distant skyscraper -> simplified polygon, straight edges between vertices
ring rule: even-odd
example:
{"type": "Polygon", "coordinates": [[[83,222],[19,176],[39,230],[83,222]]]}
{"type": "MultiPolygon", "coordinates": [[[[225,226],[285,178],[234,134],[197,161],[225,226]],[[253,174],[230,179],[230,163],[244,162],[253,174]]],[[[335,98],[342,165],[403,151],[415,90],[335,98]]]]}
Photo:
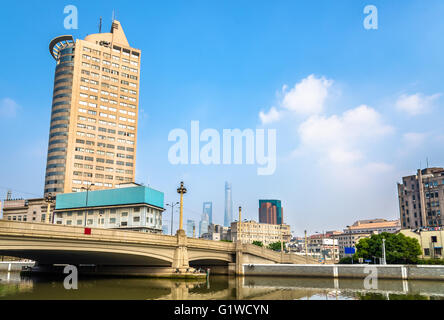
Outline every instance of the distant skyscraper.
{"type": "Polygon", "coordinates": [[[209,219],[207,214],[203,212],[201,220],[199,224],[199,237],[202,237],[203,234],[208,233],[208,229],[209,225],[208,220],[209,219]]]}
{"type": "Polygon", "coordinates": [[[281,201],[279,200],[259,200],[259,223],[274,224],[283,224],[283,209],[281,205],[281,201]]]}
{"type": "Polygon", "coordinates": [[[162,228],[162,233],[166,235],[169,234],[169,230],[168,225],[163,225],[162,228]]]}
{"type": "Polygon", "coordinates": [[[232,190],[231,183],[226,182],[225,185],[225,208],[224,221],[224,225],[225,227],[229,227],[231,226],[232,218],[232,209],[233,205],[232,200],[232,190]]]}
{"type": "Polygon", "coordinates": [[[193,220],[188,219],[187,221],[186,234],[189,237],[193,237],[194,233],[195,225],[195,221],[193,220]]]}
{"type": "Polygon", "coordinates": [[[89,185],[94,184],[94,189],[103,189],[114,188],[117,184],[134,181],[135,173],[140,61],[141,51],[130,46],[119,21],[114,20],[109,33],[90,34],[83,40],[73,38],[70,34],[57,37],[50,42],[50,52],[56,63],[49,137],[44,191],[44,195],[63,193],[78,192],[89,185]]]}
{"type": "Polygon", "coordinates": [[[211,224],[213,223],[212,216],[212,202],[204,202],[203,205],[203,213],[206,213],[208,216],[209,220],[209,224],[211,224]]]}

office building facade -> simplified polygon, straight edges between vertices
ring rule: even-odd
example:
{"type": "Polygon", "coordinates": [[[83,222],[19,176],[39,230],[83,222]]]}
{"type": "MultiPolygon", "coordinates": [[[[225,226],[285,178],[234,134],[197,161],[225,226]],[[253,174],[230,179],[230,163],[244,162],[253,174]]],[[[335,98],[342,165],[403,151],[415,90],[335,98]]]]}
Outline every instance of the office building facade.
{"type": "Polygon", "coordinates": [[[283,242],[289,242],[291,238],[291,233],[289,225],[281,224],[283,225],[271,224],[259,223],[255,221],[245,221],[240,223],[238,222],[231,222],[231,239],[233,242],[240,241],[243,243],[251,243],[254,241],[260,241],[266,246],[272,243],[279,242],[283,239],[283,242]]]}
{"type": "Polygon", "coordinates": [[[444,211],[444,168],[428,168],[422,170],[418,169],[416,175],[406,176],[402,178],[402,183],[398,183],[398,196],[400,216],[401,225],[402,229],[412,229],[424,227],[439,227],[444,225],[444,220],[442,215],[444,211]]]}
{"type": "Polygon", "coordinates": [[[44,195],[77,192],[94,183],[94,189],[110,189],[121,183],[134,181],[135,175],[136,149],[141,51],[130,46],[119,22],[114,20],[109,33],[90,34],[84,40],[78,39],[74,40],[72,36],[59,36],[50,42],[50,53],[56,62],[46,170],[44,190],[44,195]]]}
{"type": "Polygon", "coordinates": [[[283,224],[283,209],[281,205],[281,201],[279,200],[259,200],[259,223],[276,224],[283,224]]]}

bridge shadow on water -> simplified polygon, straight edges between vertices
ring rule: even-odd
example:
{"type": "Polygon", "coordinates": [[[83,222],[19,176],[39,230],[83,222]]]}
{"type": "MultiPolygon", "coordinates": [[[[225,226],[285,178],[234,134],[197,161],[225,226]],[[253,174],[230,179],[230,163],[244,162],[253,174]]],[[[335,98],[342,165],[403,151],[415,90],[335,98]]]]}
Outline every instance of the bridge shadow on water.
{"type": "Polygon", "coordinates": [[[379,280],[377,288],[366,290],[362,280],[344,279],[339,280],[327,279],[298,278],[258,277],[244,277],[212,276],[207,280],[184,280],[172,279],[105,277],[96,277],[80,276],[77,290],[66,290],[63,285],[64,276],[23,276],[19,273],[9,272],[0,272],[0,299],[23,300],[33,299],[78,300],[113,300],[117,299],[140,300],[152,299],[173,300],[204,300],[255,299],[278,300],[330,300],[359,299],[363,300],[396,299],[444,299],[444,283],[433,281],[413,281],[379,280]]]}

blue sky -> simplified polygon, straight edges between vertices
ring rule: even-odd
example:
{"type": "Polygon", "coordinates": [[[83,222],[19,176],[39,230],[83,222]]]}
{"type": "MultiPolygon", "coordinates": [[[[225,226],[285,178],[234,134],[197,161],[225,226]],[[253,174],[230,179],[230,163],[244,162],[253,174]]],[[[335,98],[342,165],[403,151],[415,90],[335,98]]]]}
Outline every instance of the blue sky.
{"type": "Polygon", "coordinates": [[[142,50],[139,127],[136,179],[164,192],[168,202],[179,200],[175,191],[180,179],[184,180],[189,190],[185,204],[185,219],[199,219],[204,201],[213,201],[213,216],[216,223],[223,223],[224,181],[232,182],[234,207],[243,206],[245,218],[257,219],[258,198],[276,198],[283,201],[285,219],[296,233],[340,229],[360,218],[398,218],[396,183],[402,175],[412,174],[428,156],[431,165],[443,166],[444,147],[443,82],[444,47],[442,39],[444,3],[438,0],[420,1],[312,1],[120,1],[57,1],[4,3],[0,12],[1,42],[8,45],[0,51],[1,61],[5,61],[0,78],[0,127],[3,155],[0,170],[0,194],[4,197],[8,188],[17,196],[36,197],[42,194],[46,161],[54,62],[48,51],[49,41],[56,36],[68,33],[79,39],[97,31],[99,16],[103,17],[105,30],[109,29],[113,8],[131,45],[142,50]],[[168,160],[169,132],[177,127],[189,130],[191,120],[199,120],[201,128],[228,129],[277,129],[277,169],[272,176],[257,176],[256,166],[242,165],[171,165],[168,160]],[[79,30],[65,30],[63,8],[69,4],[77,5],[79,13],[79,30]],[[369,3],[378,7],[378,30],[365,30],[363,8],[369,3]]]}

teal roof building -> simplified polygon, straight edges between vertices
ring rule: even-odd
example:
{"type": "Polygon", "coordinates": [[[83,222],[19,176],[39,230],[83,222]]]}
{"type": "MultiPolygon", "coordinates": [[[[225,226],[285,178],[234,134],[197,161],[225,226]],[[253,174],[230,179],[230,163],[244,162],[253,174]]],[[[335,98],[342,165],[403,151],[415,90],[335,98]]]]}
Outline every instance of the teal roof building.
{"type": "Polygon", "coordinates": [[[142,186],[136,186],[132,187],[123,187],[112,189],[98,190],[94,190],[87,192],[82,192],[59,194],[56,197],[56,210],[61,210],[82,208],[107,207],[113,206],[132,205],[138,204],[154,206],[160,209],[164,209],[164,193],[148,187],[142,186]]]}

